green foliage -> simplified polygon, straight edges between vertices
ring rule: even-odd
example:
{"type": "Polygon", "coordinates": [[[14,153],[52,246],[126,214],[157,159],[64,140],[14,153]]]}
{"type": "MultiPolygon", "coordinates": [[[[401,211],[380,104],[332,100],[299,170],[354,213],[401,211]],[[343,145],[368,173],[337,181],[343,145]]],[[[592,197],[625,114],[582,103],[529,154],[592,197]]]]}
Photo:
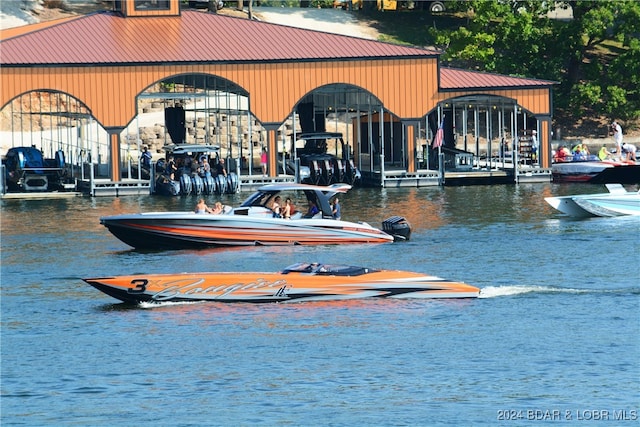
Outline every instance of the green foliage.
{"type": "MultiPolygon", "coordinates": [[[[301,7],[300,5],[300,1],[290,0],[268,0],[264,1],[261,1],[260,4],[261,7],[301,7]]],[[[256,5],[256,3],[254,0],[254,5],[256,5]]],[[[306,2],[309,3],[311,2],[306,2]]]]}
{"type": "Polygon", "coordinates": [[[314,8],[333,8],[333,0],[314,0],[310,2],[310,6],[314,8]]]}
{"type": "Polygon", "coordinates": [[[598,1],[567,0],[555,2],[544,2],[536,0],[472,0],[464,3],[467,8],[467,20],[456,27],[438,29],[436,25],[426,30],[436,46],[444,51],[441,58],[444,63],[455,66],[499,73],[558,81],[559,85],[555,93],[554,105],[560,109],[581,116],[586,114],[594,116],[604,115],[625,119],[640,119],[640,40],[640,3],[634,0],[598,1]],[[555,7],[572,10],[573,19],[564,20],[550,19],[548,13],[555,7]]]}
{"type": "Polygon", "coordinates": [[[585,115],[588,109],[600,109],[602,102],[602,91],[599,85],[588,83],[575,86],[570,96],[571,100],[570,107],[572,113],[579,117],[585,115]]]}

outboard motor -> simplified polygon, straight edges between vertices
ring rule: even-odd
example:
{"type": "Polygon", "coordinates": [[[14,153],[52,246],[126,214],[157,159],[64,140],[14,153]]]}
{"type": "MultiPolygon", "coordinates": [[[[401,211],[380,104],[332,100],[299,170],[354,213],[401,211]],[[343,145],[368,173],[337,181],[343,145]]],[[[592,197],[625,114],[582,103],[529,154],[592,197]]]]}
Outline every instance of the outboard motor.
{"type": "Polygon", "coordinates": [[[214,178],[209,174],[203,178],[204,190],[204,194],[211,195],[209,194],[214,194],[216,191],[216,186],[214,178]]]}
{"type": "Polygon", "coordinates": [[[224,194],[226,193],[227,185],[227,181],[224,175],[218,175],[215,177],[216,185],[216,194],[224,194]]]}
{"type": "Polygon", "coordinates": [[[156,173],[160,174],[165,172],[166,168],[166,160],[164,159],[159,159],[156,164],[155,169],[156,173]]]}
{"type": "Polygon", "coordinates": [[[238,177],[235,172],[231,172],[227,177],[227,182],[226,193],[231,194],[235,194],[238,190],[239,185],[238,184],[238,177]]]}
{"type": "Polygon", "coordinates": [[[191,179],[188,175],[183,173],[180,177],[179,181],[180,183],[180,191],[181,195],[189,195],[192,191],[192,183],[191,179]]]}
{"type": "Polygon", "coordinates": [[[331,160],[327,159],[323,160],[324,166],[324,179],[326,184],[329,185],[334,181],[334,168],[331,160]]]}
{"type": "Polygon", "coordinates": [[[396,216],[392,216],[392,217],[385,219],[382,224],[383,231],[390,235],[394,236],[394,241],[405,241],[409,240],[411,232],[409,223],[404,217],[396,216]]]}
{"type": "Polygon", "coordinates": [[[192,192],[197,195],[203,194],[204,190],[204,184],[203,180],[199,175],[195,174],[191,177],[192,183],[192,192]]]}
{"type": "Polygon", "coordinates": [[[322,176],[322,171],[319,164],[317,160],[312,160],[311,163],[311,178],[312,182],[310,183],[317,185],[321,182],[322,176]]]}

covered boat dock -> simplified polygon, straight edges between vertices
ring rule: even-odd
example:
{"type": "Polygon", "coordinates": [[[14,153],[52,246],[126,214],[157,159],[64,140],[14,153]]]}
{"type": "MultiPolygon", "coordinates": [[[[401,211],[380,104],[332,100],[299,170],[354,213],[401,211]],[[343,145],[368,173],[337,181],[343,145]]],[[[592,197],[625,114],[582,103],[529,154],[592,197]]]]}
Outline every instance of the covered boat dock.
{"type": "Polygon", "coordinates": [[[164,156],[163,147],[171,143],[210,144],[220,145],[220,157],[234,165],[240,179],[239,189],[296,179],[278,163],[286,154],[288,140],[303,132],[340,132],[349,148],[328,147],[340,158],[353,161],[362,173],[362,184],[386,187],[534,181],[551,181],[551,90],[555,82],[490,74],[442,67],[439,60],[440,52],[182,9],[178,0],[157,3],[167,7],[140,9],[133,0],[114,2],[114,10],[2,31],[1,106],[10,118],[11,146],[34,145],[64,151],[83,191],[94,196],[148,193],[149,183],[140,173],[140,153],[146,145],[158,160],[164,156]],[[262,149],[268,154],[267,175],[262,174],[260,160],[262,149]],[[123,38],[120,34],[148,34],[146,38],[123,38]],[[214,45],[200,44],[200,40],[225,40],[214,45]],[[232,39],[221,35],[232,33],[239,36],[232,39]],[[52,39],[61,40],[53,46],[46,41],[52,39]],[[443,138],[435,144],[440,129],[443,138]],[[49,46],[45,52],[37,46],[49,46]]]}

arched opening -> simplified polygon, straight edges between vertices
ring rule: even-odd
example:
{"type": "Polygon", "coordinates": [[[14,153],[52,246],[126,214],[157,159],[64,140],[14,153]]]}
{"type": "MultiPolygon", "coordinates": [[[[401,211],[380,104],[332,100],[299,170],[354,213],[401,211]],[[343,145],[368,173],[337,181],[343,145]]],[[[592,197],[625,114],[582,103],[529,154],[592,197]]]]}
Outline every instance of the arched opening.
{"type": "Polygon", "coordinates": [[[543,119],[537,117],[517,104],[516,100],[504,97],[489,95],[473,95],[454,98],[441,102],[435,110],[426,115],[424,128],[420,132],[424,154],[421,160],[423,166],[432,169],[438,169],[438,154],[441,153],[444,160],[444,170],[449,171],[480,170],[512,170],[516,177],[522,170],[540,169],[541,150],[545,149],[541,143],[543,119]],[[434,147],[435,136],[440,125],[443,127],[443,139],[441,148],[434,147]]]}
{"type": "Polygon", "coordinates": [[[371,172],[383,170],[385,162],[405,162],[402,128],[398,119],[390,113],[385,111],[381,101],[368,91],[354,85],[337,83],[323,86],[308,93],[295,106],[293,112],[278,131],[279,145],[279,161],[284,171],[293,172],[292,162],[299,161],[303,168],[301,172],[302,180],[317,184],[328,184],[336,182],[358,183],[362,178],[367,179],[371,172]]]}
{"type": "Polygon", "coordinates": [[[78,181],[88,178],[91,171],[91,164],[101,165],[108,163],[108,149],[106,143],[106,133],[102,127],[93,117],[91,112],[83,102],[66,93],[52,90],[35,90],[20,95],[9,102],[1,110],[2,121],[1,130],[2,152],[6,154],[6,161],[3,167],[3,190],[28,191],[76,190],[78,181]],[[40,181],[42,185],[32,186],[28,184],[31,173],[47,177],[40,181]],[[29,163],[39,164],[42,168],[30,167],[29,163]],[[30,157],[31,161],[21,161],[20,157],[30,157]]]}

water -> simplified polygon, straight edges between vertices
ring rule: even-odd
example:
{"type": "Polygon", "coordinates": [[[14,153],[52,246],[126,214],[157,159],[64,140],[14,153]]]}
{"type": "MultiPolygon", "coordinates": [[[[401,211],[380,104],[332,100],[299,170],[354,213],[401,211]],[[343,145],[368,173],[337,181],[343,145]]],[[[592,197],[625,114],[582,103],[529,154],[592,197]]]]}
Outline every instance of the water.
{"type": "MultiPolygon", "coordinates": [[[[341,198],[344,218],[379,225],[382,219],[398,213],[409,218],[413,231],[411,242],[391,244],[135,252],[109,234],[99,223],[99,216],[127,212],[192,208],[196,198],[129,197],[2,201],[1,417],[2,425],[165,425],[278,426],[431,425],[521,425],[534,421],[634,421],[640,416],[640,274],[638,268],[640,218],[627,217],[574,220],[563,217],[543,201],[543,196],[603,192],[604,186],[537,184],[533,185],[400,189],[355,189],[341,198]],[[317,261],[420,271],[473,284],[483,289],[479,300],[405,301],[378,300],[280,305],[171,304],[154,308],[128,307],[86,285],[79,279],[99,275],[193,271],[275,271],[295,261],[317,261]]],[[[223,198],[224,203],[238,204],[247,194],[223,198]]]]}

